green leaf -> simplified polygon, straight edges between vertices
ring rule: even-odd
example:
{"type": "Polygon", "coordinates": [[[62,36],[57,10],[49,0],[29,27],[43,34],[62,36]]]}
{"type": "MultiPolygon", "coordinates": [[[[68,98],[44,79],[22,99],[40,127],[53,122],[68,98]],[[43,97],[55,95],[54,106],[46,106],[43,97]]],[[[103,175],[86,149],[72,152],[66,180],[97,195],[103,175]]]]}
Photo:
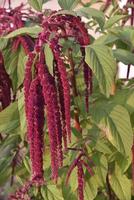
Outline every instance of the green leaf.
{"type": "Polygon", "coordinates": [[[120,169],[119,167],[117,168],[116,166],[117,170],[116,168],[115,173],[110,176],[109,181],[110,179],[110,184],[112,189],[120,200],[131,200],[131,182],[126,176],[122,174],[120,169]]]}
{"type": "Polygon", "coordinates": [[[77,6],[80,1],[81,0],[58,0],[58,2],[61,8],[65,10],[72,10],[77,6]]]}
{"type": "Polygon", "coordinates": [[[93,71],[93,72],[96,77],[98,81],[101,92],[104,94],[108,97],[109,97],[112,85],[114,83],[114,79],[116,74],[116,63],[112,54],[112,53],[111,49],[106,46],[102,45],[89,45],[86,49],[86,59],[85,59],[87,63],[93,71]]]}
{"type": "Polygon", "coordinates": [[[5,152],[8,156],[9,153],[15,149],[18,144],[20,139],[19,134],[19,128],[17,128],[12,131],[10,133],[7,137],[3,139],[0,145],[0,149],[1,155],[5,155],[5,152]]]}
{"type": "Polygon", "coordinates": [[[60,10],[55,13],[51,15],[54,16],[62,14],[65,15],[63,14],[68,15],[76,16],[76,12],[75,12],[71,10],[60,10]]]}
{"type": "Polygon", "coordinates": [[[8,133],[12,131],[14,129],[19,125],[19,116],[17,102],[13,102],[15,103],[12,103],[6,108],[0,112],[0,132],[8,133]]]}
{"type": "Polygon", "coordinates": [[[108,167],[108,165],[106,157],[100,153],[96,153],[95,155],[94,153],[93,161],[95,164],[94,173],[95,173],[98,185],[103,187],[103,185],[104,187],[106,182],[106,178],[108,167]]]}
{"type": "Polygon", "coordinates": [[[118,41],[118,37],[115,35],[111,33],[107,33],[107,34],[101,36],[95,40],[94,39],[94,44],[99,45],[108,45],[114,43],[117,39],[118,41]]]}
{"type": "Polygon", "coordinates": [[[5,66],[6,70],[10,77],[12,81],[13,87],[13,89],[15,92],[17,88],[23,83],[24,77],[25,58],[26,55],[23,48],[21,47],[15,52],[14,53],[11,49],[11,48],[5,50],[4,53],[5,66]]]}
{"type": "Polygon", "coordinates": [[[23,92],[19,94],[18,101],[18,106],[19,116],[20,122],[21,136],[22,140],[24,140],[26,131],[27,130],[26,121],[25,111],[24,102],[24,96],[23,92]]]}
{"type": "Polygon", "coordinates": [[[123,89],[116,92],[116,95],[111,98],[112,102],[115,104],[119,104],[126,108],[130,114],[134,112],[134,103],[133,105],[134,97],[134,91],[132,87],[132,89],[128,88],[130,89],[123,89]]]}
{"type": "Polygon", "coordinates": [[[96,197],[98,190],[98,184],[96,178],[96,176],[91,176],[93,177],[89,177],[91,178],[87,181],[86,182],[84,190],[84,199],[87,200],[94,200],[95,196],[96,197]]]}
{"type": "Polygon", "coordinates": [[[113,104],[106,102],[101,102],[92,107],[91,111],[93,119],[101,130],[102,130],[102,132],[105,136],[115,147],[115,148],[125,156],[128,157],[131,155],[131,150],[133,139],[133,134],[132,127],[130,121],[130,117],[127,110],[123,107],[119,105],[113,104]]]}
{"type": "Polygon", "coordinates": [[[92,17],[94,19],[98,22],[102,30],[105,22],[105,18],[104,13],[96,9],[88,7],[84,7],[78,10],[76,10],[77,14],[83,17],[83,16],[89,19],[90,18],[92,17]]]}
{"type": "Polygon", "coordinates": [[[106,21],[106,22],[104,26],[104,30],[105,29],[111,28],[114,24],[115,26],[115,22],[116,23],[123,19],[127,17],[126,15],[115,15],[111,17],[106,21]]]}
{"type": "Polygon", "coordinates": [[[51,49],[47,43],[44,48],[45,55],[46,63],[49,69],[49,71],[53,76],[53,54],[51,49]]]}
{"type": "Polygon", "coordinates": [[[2,38],[0,38],[0,50],[2,50],[6,47],[8,43],[8,39],[2,38]]]}
{"type": "Polygon", "coordinates": [[[24,77],[24,71],[25,67],[26,55],[24,50],[23,47],[20,47],[20,49],[18,55],[17,71],[17,76],[18,80],[17,87],[18,87],[23,83],[24,77]]]}
{"type": "Polygon", "coordinates": [[[45,200],[63,200],[62,192],[60,188],[56,185],[47,185],[46,187],[42,187],[41,190],[42,196],[43,196],[45,200]]]}
{"type": "Polygon", "coordinates": [[[11,38],[15,37],[19,35],[22,35],[27,34],[33,37],[37,37],[37,36],[42,30],[43,29],[39,26],[34,26],[32,27],[23,27],[16,30],[3,37],[4,38],[8,39],[11,38]]]}
{"type": "Polygon", "coordinates": [[[28,0],[28,2],[34,9],[38,11],[42,11],[42,7],[44,2],[44,0],[28,0]]]}
{"type": "Polygon", "coordinates": [[[115,49],[117,50],[113,50],[113,53],[115,57],[117,60],[122,62],[127,65],[130,64],[134,65],[134,54],[127,50],[121,49],[115,49]]]}
{"type": "Polygon", "coordinates": [[[127,27],[117,27],[110,30],[111,33],[115,35],[122,41],[128,45],[133,49],[134,45],[134,31],[133,27],[129,27],[125,26],[127,27]]]}

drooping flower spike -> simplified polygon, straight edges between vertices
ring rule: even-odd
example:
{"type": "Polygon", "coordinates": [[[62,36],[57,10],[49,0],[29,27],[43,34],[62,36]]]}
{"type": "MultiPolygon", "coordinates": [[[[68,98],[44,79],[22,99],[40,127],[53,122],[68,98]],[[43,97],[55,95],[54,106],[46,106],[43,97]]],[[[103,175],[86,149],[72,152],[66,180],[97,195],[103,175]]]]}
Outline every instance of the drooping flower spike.
{"type": "Polygon", "coordinates": [[[10,104],[11,100],[11,90],[12,86],[11,81],[8,74],[7,73],[5,69],[3,56],[1,52],[0,53],[0,105],[1,103],[0,107],[0,111],[1,110],[5,108],[10,104]]]}
{"type": "Polygon", "coordinates": [[[83,152],[81,153],[80,153],[78,157],[73,161],[69,168],[68,173],[67,171],[66,181],[66,185],[68,184],[69,180],[69,179],[74,168],[77,167],[77,171],[78,187],[78,194],[79,200],[84,200],[84,175],[83,166],[84,166],[92,177],[94,174],[93,170],[92,169],[87,163],[88,162],[84,162],[86,161],[82,159],[83,157],[86,158],[85,154],[83,152]]]}
{"type": "MultiPolygon", "coordinates": [[[[64,59],[62,52],[62,47],[59,42],[60,38],[74,37],[79,44],[84,47],[84,46],[89,44],[89,38],[88,33],[84,25],[81,21],[79,17],[68,15],[56,15],[54,14],[49,17],[43,22],[43,31],[39,35],[34,49],[34,53],[29,53],[28,60],[26,64],[25,79],[24,84],[25,102],[26,114],[28,127],[28,138],[30,146],[30,152],[32,165],[33,177],[35,177],[34,174],[38,174],[35,162],[36,156],[34,145],[35,130],[39,127],[39,122],[35,116],[34,120],[30,119],[35,115],[34,113],[37,109],[34,110],[34,101],[32,101],[32,97],[34,100],[38,94],[35,89],[35,94],[31,94],[33,90],[30,89],[36,79],[39,81],[41,92],[42,97],[43,95],[44,107],[42,103],[42,109],[45,110],[47,120],[47,124],[50,142],[51,162],[52,179],[57,181],[58,175],[58,170],[63,164],[63,156],[62,143],[64,140],[64,147],[67,148],[68,142],[72,141],[71,140],[71,128],[70,105],[70,85],[64,59]],[[45,59],[44,47],[47,43],[52,51],[54,59],[53,69],[54,73],[50,73],[45,59]],[[36,123],[34,122],[36,119],[36,123]]],[[[37,137],[38,142],[35,142],[40,144],[41,139],[37,137]]],[[[38,133],[37,135],[42,137],[42,133],[38,133]]],[[[40,167],[41,173],[43,168],[40,167]]],[[[43,166],[42,160],[40,162],[43,166]]],[[[41,145],[43,146],[43,142],[41,145]]],[[[42,116],[43,119],[43,113],[42,116]]]]}

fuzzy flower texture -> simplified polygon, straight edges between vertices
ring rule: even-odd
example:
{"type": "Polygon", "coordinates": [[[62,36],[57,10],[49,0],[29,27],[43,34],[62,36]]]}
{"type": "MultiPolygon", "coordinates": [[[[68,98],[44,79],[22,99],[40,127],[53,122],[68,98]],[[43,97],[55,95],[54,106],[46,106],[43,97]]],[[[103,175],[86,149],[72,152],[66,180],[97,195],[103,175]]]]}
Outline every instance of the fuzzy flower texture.
{"type": "MultiPolygon", "coordinates": [[[[85,62],[85,53],[84,46],[89,45],[90,41],[89,36],[84,24],[79,17],[69,15],[54,13],[45,19],[42,25],[43,26],[43,30],[39,35],[34,48],[34,51],[28,54],[28,60],[26,64],[24,85],[25,103],[26,117],[27,121],[28,133],[28,140],[30,147],[30,156],[31,160],[32,176],[31,181],[35,183],[36,185],[40,185],[44,183],[43,168],[43,151],[45,146],[43,136],[44,121],[46,116],[47,125],[50,143],[51,165],[51,177],[56,183],[58,178],[58,172],[59,168],[63,166],[63,145],[65,149],[67,149],[68,143],[71,142],[71,128],[70,105],[70,97],[71,91],[70,85],[71,85],[66,68],[65,62],[60,41],[61,38],[67,39],[72,36],[81,47],[81,52],[83,59],[83,76],[85,79],[86,91],[86,104],[88,108],[88,96],[90,93],[91,88],[90,88],[89,84],[91,84],[91,71],[89,67],[85,62]],[[53,74],[49,72],[49,69],[47,65],[44,51],[44,47],[47,43],[52,51],[54,59],[53,66],[53,74]]],[[[83,189],[80,191],[83,186],[83,173],[81,174],[83,162],[78,161],[77,166],[78,167],[79,195],[81,200],[83,199],[83,189]]]]}

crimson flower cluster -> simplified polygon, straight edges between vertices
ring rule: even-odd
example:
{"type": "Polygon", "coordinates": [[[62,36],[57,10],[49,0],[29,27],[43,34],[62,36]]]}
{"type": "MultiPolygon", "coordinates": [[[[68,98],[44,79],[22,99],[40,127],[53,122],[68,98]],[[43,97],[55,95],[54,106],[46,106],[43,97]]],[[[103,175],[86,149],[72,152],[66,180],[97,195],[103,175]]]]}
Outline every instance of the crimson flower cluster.
{"type": "Polygon", "coordinates": [[[8,74],[7,73],[4,66],[4,62],[3,57],[1,51],[0,54],[0,110],[1,110],[5,108],[10,104],[11,100],[11,81],[8,74]]]}
{"type": "MultiPolygon", "coordinates": [[[[30,13],[26,13],[23,10],[24,5],[22,3],[21,5],[15,8],[10,10],[5,8],[0,8],[0,36],[6,35],[7,34],[19,28],[21,28],[25,26],[25,22],[27,21],[27,15],[29,14],[30,16],[30,13]]],[[[12,46],[12,50],[16,52],[20,44],[21,45],[22,45],[24,49],[26,54],[27,54],[31,51],[33,51],[34,46],[34,42],[30,36],[26,35],[21,35],[23,36],[17,36],[14,40],[13,38],[12,46]]]]}
{"type": "MultiPolygon", "coordinates": [[[[63,15],[61,14],[57,15],[55,13],[45,19],[43,23],[43,31],[40,33],[35,45],[34,52],[29,54],[28,60],[26,66],[24,86],[25,100],[26,115],[27,119],[28,131],[28,139],[30,146],[30,153],[32,168],[32,179],[39,181],[39,179],[43,181],[43,158],[42,160],[43,152],[43,134],[44,114],[46,114],[47,120],[47,124],[50,142],[51,162],[52,180],[53,178],[56,182],[58,178],[58,170],[63,164],[63,152],[62,148],[64,142],[64,147],[67,148],[68,142],[71,142],[71,137],[70,96],[70,85],[64,59],[62,52],[62,47],[59,42],[61,38],[74,37],[79,44],[84,47],[89,44],[89,36],[84,24],[79,17],[68,15],[63,15]],[[52,51],[54,59],[53,64],[53,74],[51,74],[45,60],[44,47],[47,43],[52,51]]],[[[88,82],[85,84],[88,85],[88,82]]]]}
{"type": "Polygon", "coordinates": [[[83,153],[80,153],[78,157],[73,161],[69,168],[66,178],[66,183],[67,185],[71,174],[75,167],[77,167],[77,171],[78,185],[78,194],[79,200],[84,200],[84,175],[83,166],[84,166],[92,177],[94,174],[93,170],[90,167],[87,162],[84,162],[86,161],[82,158],[84,157],[84,158],[87,156],[83,153]]]}

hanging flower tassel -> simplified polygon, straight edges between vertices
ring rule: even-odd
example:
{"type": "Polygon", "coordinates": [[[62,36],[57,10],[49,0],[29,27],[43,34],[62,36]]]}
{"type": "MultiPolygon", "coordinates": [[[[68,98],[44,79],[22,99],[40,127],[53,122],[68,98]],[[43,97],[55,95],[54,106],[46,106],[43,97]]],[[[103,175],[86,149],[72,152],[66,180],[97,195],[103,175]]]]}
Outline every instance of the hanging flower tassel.
{"type": "Polygon", "coordinates": [[[32,180],[33,180],[39,184],[43,182],[43,135],[44,117],[44,99],[42,93],[42,89],[40,85],[39,80],[40,79],[36,78],[32,81],[30,88],[28,100],[28,116],[27,120],[28,126],[28,140],[30,147],[30,153],[32,168],[32,180]]]}

